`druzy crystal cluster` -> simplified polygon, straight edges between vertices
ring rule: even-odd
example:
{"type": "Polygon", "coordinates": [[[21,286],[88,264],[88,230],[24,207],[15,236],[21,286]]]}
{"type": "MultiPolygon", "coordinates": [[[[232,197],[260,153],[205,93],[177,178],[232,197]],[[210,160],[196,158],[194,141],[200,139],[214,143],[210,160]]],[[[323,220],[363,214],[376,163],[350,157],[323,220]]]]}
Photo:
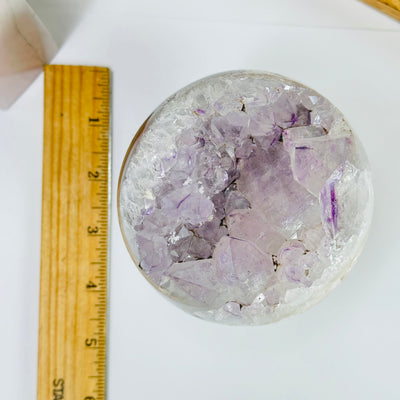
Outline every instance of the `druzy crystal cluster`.
{"type": "Polygon", "coordinates": [[[181,90],[162,104],[153,114],[132,147],[121,176],[119,212],[125,239],[134,259],[147,278],[161,291],[185,309],[202,318],[233,324],[254,324],[271,322],[304,309],[319,300],[329,292],[350,268],[363,246],[371,216],[372,198],[371,180],[366,158],[360,145],[343,116],[329,101],[311,89],[277,75],[242,71],[219,74],[199,81],[181,90]]]}

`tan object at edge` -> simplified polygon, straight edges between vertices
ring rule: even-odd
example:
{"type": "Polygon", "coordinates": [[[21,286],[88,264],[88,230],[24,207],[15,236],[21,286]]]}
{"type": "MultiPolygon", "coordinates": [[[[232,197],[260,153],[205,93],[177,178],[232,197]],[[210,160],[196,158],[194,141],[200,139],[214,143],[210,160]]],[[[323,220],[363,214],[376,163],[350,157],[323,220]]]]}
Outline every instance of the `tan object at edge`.
{"type": "Polygon", "coordinates": [[[376,8],[381,11],[394,18],[400,21],[400,0],[359,0],[376,8]]]}

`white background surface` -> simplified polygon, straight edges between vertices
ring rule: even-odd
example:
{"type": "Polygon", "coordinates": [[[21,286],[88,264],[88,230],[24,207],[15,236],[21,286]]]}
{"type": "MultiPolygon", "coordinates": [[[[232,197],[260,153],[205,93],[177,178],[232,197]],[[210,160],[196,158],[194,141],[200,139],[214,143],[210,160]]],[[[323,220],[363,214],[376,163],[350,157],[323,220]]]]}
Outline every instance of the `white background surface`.
{"type": "MultiPolygon", "coordinates": [[[[398,385],[400,349],[400,269],[398,251],[400,244],[400,159],[400,24],[355,0],[202,0],[142,0],[30,0],[62,46],[54,63],[110,66],[113,72],[113,194],[108,393],[109,400],[130,399],[201,400],[294,399],[400,399],[398,385]],[[256,327],[228,327],[201,321],[183,313],[157,294],[134,267],[124,246],[116,217],[116,184],[124,154],[135,132],[150,112],[167,96],[192,81],[212,73],[239,68],[259,69],[281,73],[312,87],[326,96],[345,114],[364,144],[373,168],[376,200],[372,230],[366,247],[353,271],[327,299],[307,312],[272,325],[256,327]]],[[[41,76],[9,111],[0,113],[0,269],[0,400],[35,400],[36,380],[40,247],[43,76],[41,76]]]]}

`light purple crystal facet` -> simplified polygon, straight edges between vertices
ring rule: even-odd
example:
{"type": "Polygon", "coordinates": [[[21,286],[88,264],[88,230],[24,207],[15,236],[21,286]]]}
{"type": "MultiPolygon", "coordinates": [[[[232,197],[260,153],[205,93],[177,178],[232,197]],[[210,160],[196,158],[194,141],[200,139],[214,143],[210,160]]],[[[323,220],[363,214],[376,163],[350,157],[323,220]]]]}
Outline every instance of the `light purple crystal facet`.
{"type": "Polygon", "coordinates": [[[215,75],[191,84],[168,99],[154,112],[128,155],[121,177],[119,204],[121,227],[132,256],[147,278],[162,292],[186,310],[199,317],[228,324],[258,324],[272,322],[305,309],[323,298],[349,270],[362,249],[371,219],[373,197],[368,162],[360,144],[342,115],[329,101],[313,90],[278,75],[245,71],[238,71],[215,75]]]}

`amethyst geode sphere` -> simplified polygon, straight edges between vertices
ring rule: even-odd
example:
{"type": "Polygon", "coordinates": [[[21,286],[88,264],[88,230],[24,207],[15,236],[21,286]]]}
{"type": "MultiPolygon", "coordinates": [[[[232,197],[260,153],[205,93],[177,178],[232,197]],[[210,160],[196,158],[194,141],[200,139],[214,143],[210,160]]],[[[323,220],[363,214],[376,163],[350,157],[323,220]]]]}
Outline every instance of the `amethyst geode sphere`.
{"type": "Polygon", "coordinates": [[[361,146],[342,114],[325,98],[313,90],[279,75],[247,71],[239,71],[218,74],[198,81],[182,89],[159,106],[140,130],[129,151],[121,175],[119,197],[120,222],[126,243],[135,262],[152,284],[182,308],[201,318],[231,324],[259,324],[272,322],[303,310],[326,296],[349,270],[363,247],[372,215],[372,185],[367,159],[361,146]]]}

